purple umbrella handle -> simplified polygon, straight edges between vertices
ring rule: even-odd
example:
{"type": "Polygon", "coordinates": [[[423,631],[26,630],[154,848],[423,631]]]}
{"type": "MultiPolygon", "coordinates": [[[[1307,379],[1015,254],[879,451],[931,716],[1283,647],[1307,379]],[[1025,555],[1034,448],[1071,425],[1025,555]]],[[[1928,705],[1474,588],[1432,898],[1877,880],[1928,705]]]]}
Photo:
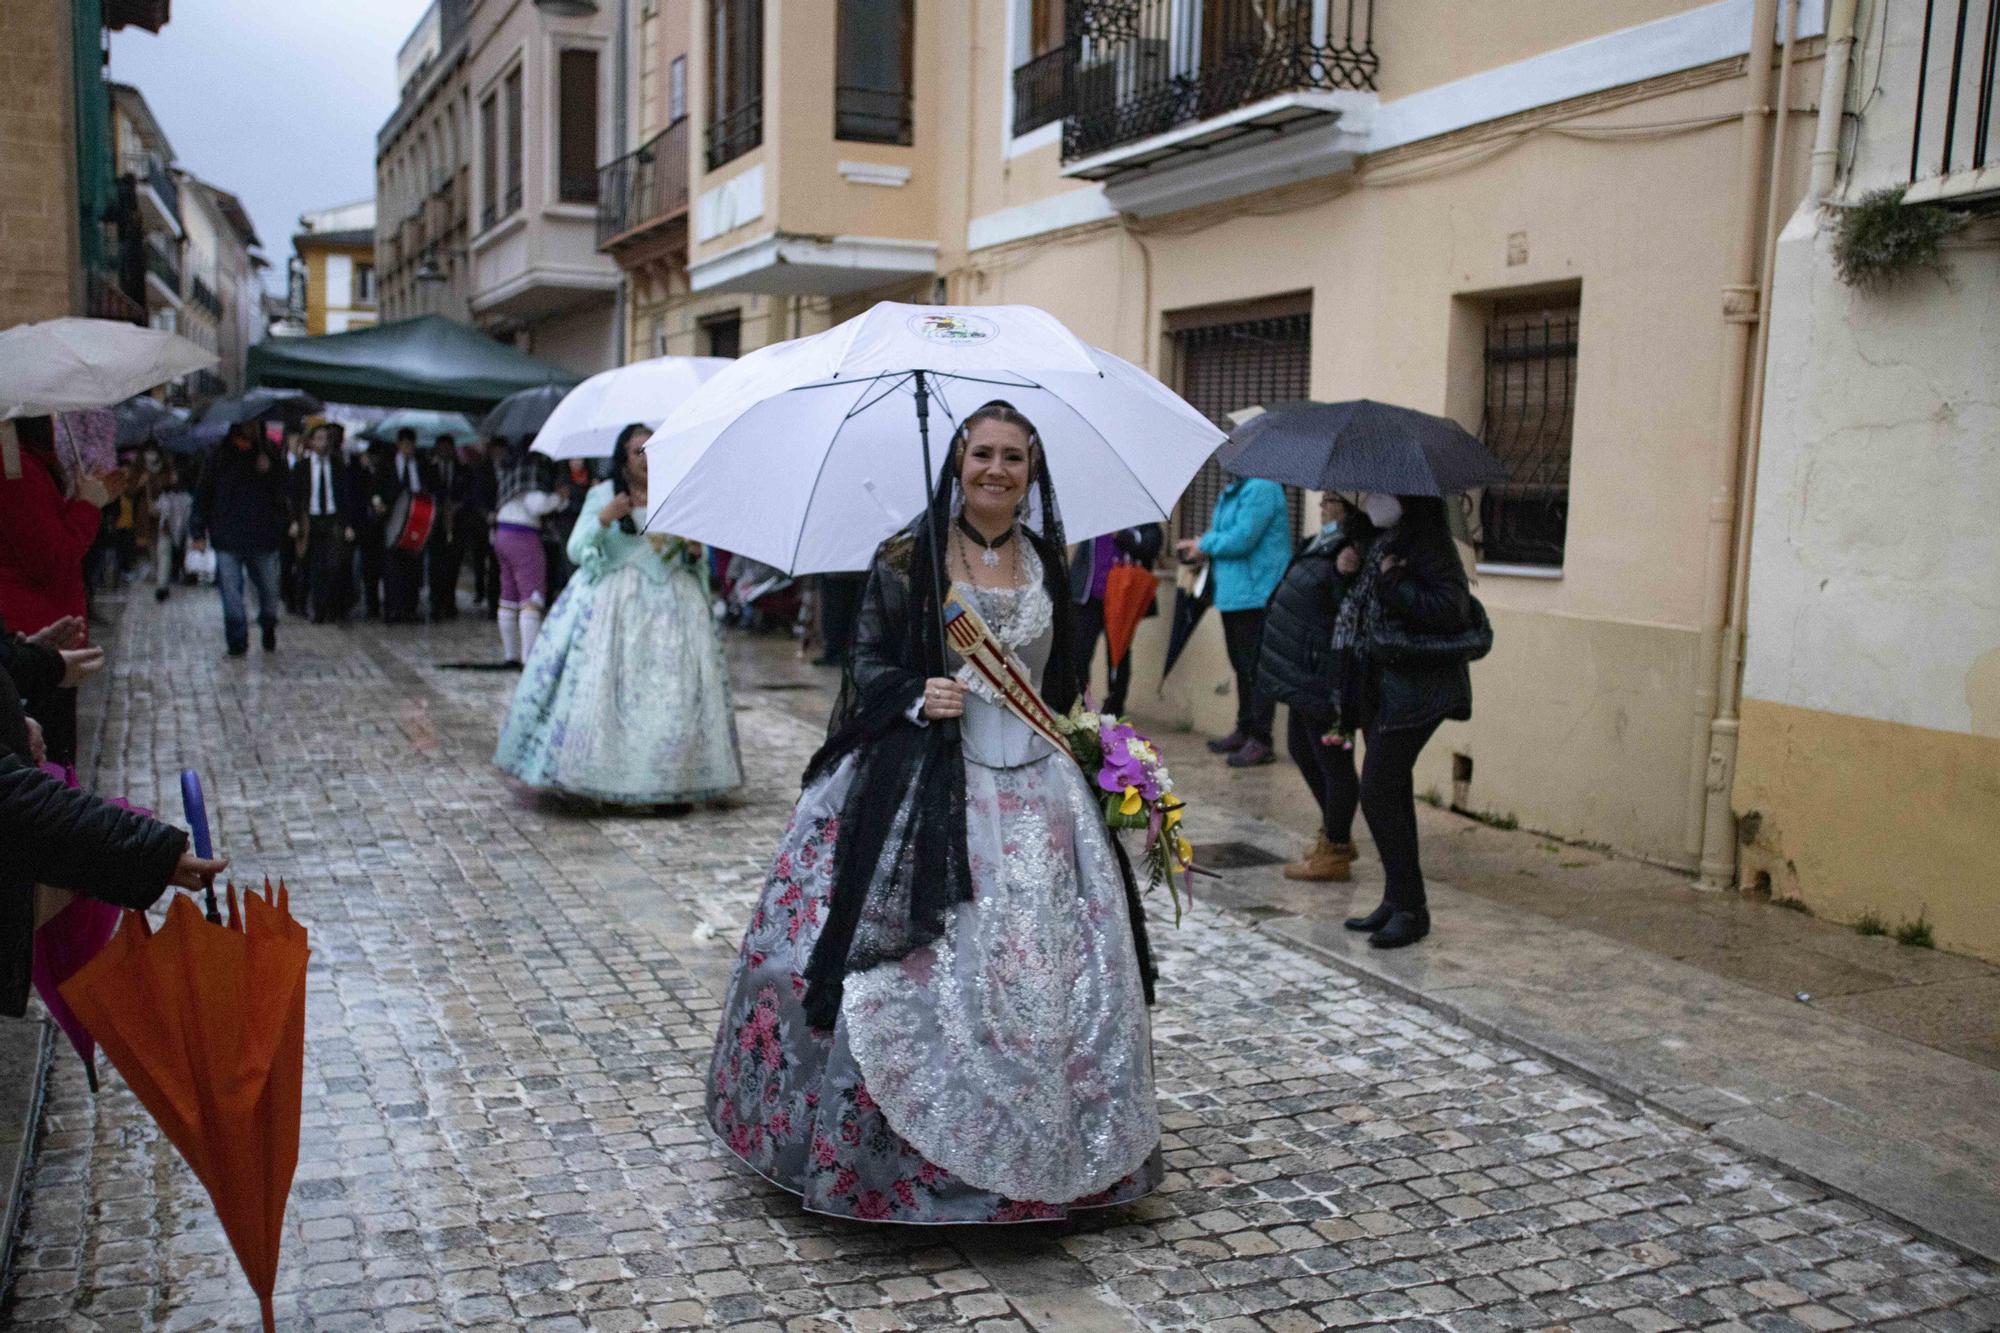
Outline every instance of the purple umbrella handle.
{"type": "MultiPolygon", "coordinates": [[[[196,854],[204,859],[212,859],[213,854],[210,830],[202,788],[197,774],[192,770],[183,770],[180,778],[184,814],[189,824],[196,854]]],[[[206,907],[205,918],[213,924],[220,924],[222,920],[213,887],[213,875],[204,879],[206,907]]]]}

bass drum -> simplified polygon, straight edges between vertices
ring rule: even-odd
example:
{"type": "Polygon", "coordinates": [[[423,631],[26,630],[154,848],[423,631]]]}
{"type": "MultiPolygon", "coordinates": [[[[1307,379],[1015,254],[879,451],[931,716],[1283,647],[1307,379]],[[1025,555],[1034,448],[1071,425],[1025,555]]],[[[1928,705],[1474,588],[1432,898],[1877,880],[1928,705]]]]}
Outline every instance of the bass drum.
{"type": "Polygon", "coordinates": [[[437,512],[437,503],[433,497],[405,492],[399,496],[391,510],[385,532],[385,545],[388,550],[410,553],[422,552],[428,542],[437,512]]]}

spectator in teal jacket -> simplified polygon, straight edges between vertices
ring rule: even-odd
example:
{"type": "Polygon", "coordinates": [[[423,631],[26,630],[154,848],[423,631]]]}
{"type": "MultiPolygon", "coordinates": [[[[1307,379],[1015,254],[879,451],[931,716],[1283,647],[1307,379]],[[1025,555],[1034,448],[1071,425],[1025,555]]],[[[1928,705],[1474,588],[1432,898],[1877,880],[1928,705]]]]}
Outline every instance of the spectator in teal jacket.
{"type": "Polygon", "coordinates": [[[1206,534],[1178,543],[1183,559],[1212,561],[1214,607],[1220,614],[1237,688],[1237,719],[1232,734],[1207,742],[1212,753],[1227,754],[1230,767],[1248,767],[1273,762],[1272,730],[1275,704],[1261,696],[1255,685],[1265,607],[1287,568],[1293,549],[1285,491],[1278,483],[1264,479],[1234,478],[1222,492],[1206,534]]]}

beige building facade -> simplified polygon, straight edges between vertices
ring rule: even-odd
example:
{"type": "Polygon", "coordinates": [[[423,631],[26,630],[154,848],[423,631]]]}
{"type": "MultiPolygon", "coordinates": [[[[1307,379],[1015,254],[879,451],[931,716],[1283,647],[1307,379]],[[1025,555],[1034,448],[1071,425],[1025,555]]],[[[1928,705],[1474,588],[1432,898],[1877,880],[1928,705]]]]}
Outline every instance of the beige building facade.
{"type": "Polygon", "coordinates": [[[1985,146],[1995,112],[1991,75],[2000,40],[1986,6],[1970,6],[1962,36],[1957,3],[1888,4],[1869,0],[1834,6],[1834,68],[1823,90],[1811,193],[1784,230],[1777,254],[1747,592],[1747,645],[1733,801],[1743,834],[1743,879],[1846,923],[1872,918],[1889,928],[1925,922],[1939,947],[2000,960],[2000,540],[1992,521],[2000,487],[2000,155],[1985,146]],[[1868,288],[1849,285],[1837,269],[1843,222],[1866,196],[1904,188],[1905,210],[1922,200],[1959,209],[1963,228],[1944,248],[1944,273],[1917,270],[1868,288]]]}
{"type": "Polygon", "coordinates": [[[434,311],[465,320],[532,354],[586,375],[617,363],[616,311],[621,279],[618,266],[597,250],[599,168],[612,157],[612,7],[535,3],[530,0],[436,0],[399,54],[402,103],[378,138],[379,227],[387,318],[434,311]]]}
{"type": "MultiPolygon", "coordinates": [[[[1464,808],[1694,871],[1709,833],[1717,675],[1763,223],[1775,189],[1781,219],[1803,192],[1809,118],[1785,117],[1780,175],[1772,186],[1773,99],[1781,80],[1796,104],[1818,87],[1825,17],[1818,0],[1652,0],[1471,6],[1440,0],[1338,0],[1280,5],[1178,0],[788,5],[705,0],[689,18],[687,267],[629,307],[628,347],[705,354],[722,328],[744,348],[824,328],[882,298],[1041,305],[1089,340],[1150,367],[1211,416],[1287,397],[1372,397],[1450,415],[1487,438],[1514,474],[1467,515],[1498,646],[1474,671],[1475,719],[1442,730],[1421,763],[1418,782],[1464,808]]],[[[1133,706],[1157,722],[1226,731],[1235,703],[1219,628],[1210,622],[1169,680],[1158,680],[1163,622],[1141,630],[1133,706]]],[[[1220,482],[1208,475],[1183,500],[1176,535],[1200,532],[1220,482]]]]}

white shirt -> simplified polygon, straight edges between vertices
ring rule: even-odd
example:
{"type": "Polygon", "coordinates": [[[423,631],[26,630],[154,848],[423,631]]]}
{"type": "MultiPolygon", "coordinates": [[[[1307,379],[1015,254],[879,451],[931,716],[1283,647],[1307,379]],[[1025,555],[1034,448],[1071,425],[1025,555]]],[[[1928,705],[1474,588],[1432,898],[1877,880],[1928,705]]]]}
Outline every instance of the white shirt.
{"type": "Polygon", "coordinates": [[[406,457],[399,456],[397,460],[398,476],[403,488],[414,493],[421,493],[423,489],[418,459],[414,456],[406,457]]]}
{"type": "Polygon", "coordinates": [[[307,460],[311,470],[309,482],[309,515],[314,517],[333,515],[337,513],[336,485],[330,457],[315,454],[309,455],[307,460]]]}
{"type": "Polygon", "coordinates": [[[500,506],[496,515],[497,522],[537,528],[542,517],[561,507],[561,501],[552,493],[540,491],[526,491],[500,506]]]}

